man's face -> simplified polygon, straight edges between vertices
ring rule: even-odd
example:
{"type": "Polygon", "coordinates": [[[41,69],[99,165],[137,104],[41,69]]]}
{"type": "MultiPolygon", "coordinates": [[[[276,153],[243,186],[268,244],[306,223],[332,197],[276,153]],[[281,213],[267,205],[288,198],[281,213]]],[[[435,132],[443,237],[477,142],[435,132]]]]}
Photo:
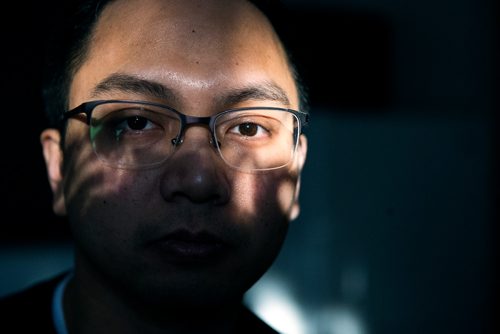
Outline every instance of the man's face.
{"type": "MultiPolygon", "coordinates": [[[[286,167],[271,171],[252,173],[239,171],[226,165],[210,141],[210,131],[204,126],[191,126],[186,130],[183,142],[166,162],[153,168],[141,169],[119,169],[103,165],[93,153],[86,124],[79,119],[69,119],[66,139],[60,200],[65,204],[59,213],[67,213],[75,235],[77,269],[82,275],[105,278],[99,283],[113,282],[133,297],[155,302],[211,303],[239,297],[265,272],[277,255],[285,237],[289,221],[298,213],[297,193],[300,170],[305,158],[306,144],[302,137],[296,158],[286,167]]],[[[268,23],[252,5],[242,1],[196,1],[122,0],[111,3],[103,12],[95,29],[87,58],[75,75],[70,90],[70,108],[90,100],[105,99],[141,100],[162,103],[191,116],[210,116],[226,109],[253,106],[269,106],[298,108],[297,90],[282,50],[268,23]],[[104,89],[96,89],[116,74],[161,84],[169,91],[169,97],[162,97],[140,89],[109,85],[104,89]],[[290,105],[270,94],[244,94],[249,91],[258,91],[271,86],[285,93],[290,105]]]]}

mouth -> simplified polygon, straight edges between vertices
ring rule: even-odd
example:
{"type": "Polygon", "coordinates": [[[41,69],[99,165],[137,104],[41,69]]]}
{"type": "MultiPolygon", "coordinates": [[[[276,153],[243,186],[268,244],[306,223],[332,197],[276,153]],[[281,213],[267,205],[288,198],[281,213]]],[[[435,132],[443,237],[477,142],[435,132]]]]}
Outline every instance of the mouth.
{"type": "Polygon", "coordinates": [[[171,262],[179,264],[188,263],[200,263],[217,261],[223,257],[228,251],[230,247],[229,244],[217,236],[208,232],[192,232],[185,230],[179,230],[168,234],[155,241],[152,246],[161,254],[167,258],[171,262]]]}

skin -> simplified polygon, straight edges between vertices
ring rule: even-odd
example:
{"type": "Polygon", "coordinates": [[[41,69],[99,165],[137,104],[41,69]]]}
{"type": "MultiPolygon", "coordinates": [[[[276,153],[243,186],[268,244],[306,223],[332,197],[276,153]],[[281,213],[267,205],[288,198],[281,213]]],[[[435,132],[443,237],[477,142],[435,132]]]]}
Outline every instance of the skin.
{"type": "MultiPolygon", "coordinates": [[[[54,212],[68,217],[75,238],[75,274],[64,294],[64,308],[69,333],[196,332],[231,332],[231,325],[236,316],[233,305],[240,302],[244,292],[254,284],[274,261],[284,241],[289,224],[299,213],[298,197],[301,171],[307,152],[306,138],[302,135],[294,161],[281,169],[256,173],[242,172],[227,166],[210,143],[209,130],[201,126],[188,127],[182,144],[166,162],[157,167],[137,170],[112,168],[101,163],[94,154],[90,145],[87,125],[79,119],[69,119],[64,150],[60,148],[60,133],[54,129],[45,129],[41,138],[49,179],[54,195],[54,212]],[[179,229],[193,233],[207,232],[223,240],[229,250],[211,261],[177,261],[164,254],[160,239],[179,229]]],[[[75,75],[70,88],[69,107],[74,108],[83,102],[98,99],[136,99],[164,103],[188,115],[209,116],[226,109],[247,106],[272,106],[298,108],[297,89],[282,47],[267,20],[253,5],[244,1],[204,1],[118,0],[104,9],[94,32],[89,54],[75,75]],[[170,94],[164,97],[150,96],[142,92],[112,88],[96,91],[96,87],[115,73],[168,86],[170,94]],[[243,94],[234,94],[251,88],[262,91],[271,84],[283,94],[255,94],[242,98],[243,94]]]]}

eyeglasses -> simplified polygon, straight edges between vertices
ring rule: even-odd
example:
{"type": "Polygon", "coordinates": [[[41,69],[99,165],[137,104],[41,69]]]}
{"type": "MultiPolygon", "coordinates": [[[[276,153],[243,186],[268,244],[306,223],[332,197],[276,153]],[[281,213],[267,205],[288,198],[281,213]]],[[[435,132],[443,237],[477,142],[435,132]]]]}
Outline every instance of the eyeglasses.
{"type": "Polygon", "coordinates": [[[272,107],[255,107],[226,110],[209,117],[197,117],[185,115],[170,107],[152,102],[113,100],[98,100],[83,103],[77,107],[63,113],[63,121],[80,114],[86,114],[86,122],[89,126],[90,141],[97,157],[105,164],[115,168],[136,169],[155,166],[167,160],[183,142],[183,136],[188,126],[197,125],[207,126],[211,134],[211,142],[225,162],[231,167],[245,171],[260,171],[280,168],[285,166],[293,159],[297,149],[300,133],[309,121],[309,114],[291,109],[272,107]]]}

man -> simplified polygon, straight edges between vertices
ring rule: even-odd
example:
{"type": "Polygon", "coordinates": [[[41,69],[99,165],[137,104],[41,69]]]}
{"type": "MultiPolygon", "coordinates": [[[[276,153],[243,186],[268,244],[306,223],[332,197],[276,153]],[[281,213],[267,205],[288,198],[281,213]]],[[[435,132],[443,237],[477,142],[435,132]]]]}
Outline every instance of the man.
{"type": "Polygon", "coordinates": [[[14,333],[33,325],[40,331],[64,333],[265,333],[275,332],[242,306],[242,296],[266,271],[279,253],[290,222],[297,217],[300,174],[306,157],[307,143],[301,129],[307,122],[307,114],[299,111],[300,91],[284,48],[268,19],[254,4],[245,0],[114,0],[88,5],[94,12],[74,43],[65,70],[47,91],[49,116],[62,126],[44,130],[41,139],[49,180],[54,196],[53,208],[58,215],[67,215],[74,237],[75,265],[71,272],[2,302],[2,321],[16,320],[14,333]]]}

